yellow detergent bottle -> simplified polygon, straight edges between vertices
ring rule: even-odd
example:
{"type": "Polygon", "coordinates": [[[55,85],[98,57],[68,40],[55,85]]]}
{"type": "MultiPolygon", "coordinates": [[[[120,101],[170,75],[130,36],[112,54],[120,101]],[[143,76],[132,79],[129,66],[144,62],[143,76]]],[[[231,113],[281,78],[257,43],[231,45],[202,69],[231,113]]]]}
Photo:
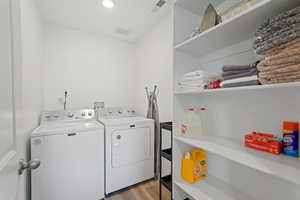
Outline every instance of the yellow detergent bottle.
{"type": "Polygon", "coordinates": [[[185,157],[182,160],[182,178],[187,182],[191,184],[193,184],[207,177],[207,173],[208,169],[207,162],[206,153],[204,150],[200,149],[195,149],[190,153],[186,153],[185,157]]]}

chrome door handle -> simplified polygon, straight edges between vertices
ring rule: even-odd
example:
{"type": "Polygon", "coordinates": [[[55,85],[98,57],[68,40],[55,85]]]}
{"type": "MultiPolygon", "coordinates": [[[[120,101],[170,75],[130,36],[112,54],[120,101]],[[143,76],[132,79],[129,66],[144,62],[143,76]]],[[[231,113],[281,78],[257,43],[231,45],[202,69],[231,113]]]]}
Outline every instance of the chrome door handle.
{"type": "Polygon", "coordinates": [[[40,167],[41,163],[39,160],[35,159],[28,162],[27,162],[23,159],[22,158],[19,162],[19,166],[18,173],[20,175],[22,175],[24,171],[28,169],[29,170],[34,170],[40,167]]]}

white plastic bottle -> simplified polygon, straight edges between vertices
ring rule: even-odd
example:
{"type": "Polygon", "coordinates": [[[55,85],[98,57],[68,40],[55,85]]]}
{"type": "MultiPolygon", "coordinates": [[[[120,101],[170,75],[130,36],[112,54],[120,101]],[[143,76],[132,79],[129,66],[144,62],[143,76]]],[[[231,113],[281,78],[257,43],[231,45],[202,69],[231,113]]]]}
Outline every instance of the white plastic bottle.
{"type": "Polygon", "coordinates": [[[199,109],[197,113],[200,121],[201,121],[201,131],[200,135],[203,136],[205,136],[207,133],[207,109],[203,107],[199,109]]]}
{"type": "Polygon", "coordinates": [[[185,111],[185,115],[182,121],[181,126],[181,135],[185,137],[196,138],[203,135],[203,128],[202,124],[201,115],[199,115],[199,111],[193,108],[189,108],[185,111]]]}

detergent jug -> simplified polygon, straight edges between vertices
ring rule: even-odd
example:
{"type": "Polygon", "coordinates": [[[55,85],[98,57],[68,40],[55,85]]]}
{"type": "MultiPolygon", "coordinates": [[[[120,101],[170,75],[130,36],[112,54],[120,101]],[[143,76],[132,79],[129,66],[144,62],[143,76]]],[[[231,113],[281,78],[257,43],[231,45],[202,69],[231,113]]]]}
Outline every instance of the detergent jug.
{"type": "Polygon", "coordinates": [[[196,149],[191,152],[186,153],[184,158],[182,160],[182,178],[187,182],[191,184],[193,184],[207,177],[208,166],[207,163],[206,153],[204,150],[200,149],[196,149]]]}

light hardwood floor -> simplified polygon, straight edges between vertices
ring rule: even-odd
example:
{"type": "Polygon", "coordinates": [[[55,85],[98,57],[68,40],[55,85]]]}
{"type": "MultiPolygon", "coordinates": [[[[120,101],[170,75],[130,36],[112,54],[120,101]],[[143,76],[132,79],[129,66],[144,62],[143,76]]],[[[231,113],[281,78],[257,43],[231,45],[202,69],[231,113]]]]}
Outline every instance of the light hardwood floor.
{"type": "MultiPolygon", "coordinates": [[[[143,183],[128,189],[129,190],[122,191],[114,194],[104,199],[107,200],[159,200],[159,182],[157,181],[148,181],[150,182],[143,183]]],[[[162,195],[162,200],[171,200],[171,195],[169,191],[165,188],[163,186],[162,195]]]]}

